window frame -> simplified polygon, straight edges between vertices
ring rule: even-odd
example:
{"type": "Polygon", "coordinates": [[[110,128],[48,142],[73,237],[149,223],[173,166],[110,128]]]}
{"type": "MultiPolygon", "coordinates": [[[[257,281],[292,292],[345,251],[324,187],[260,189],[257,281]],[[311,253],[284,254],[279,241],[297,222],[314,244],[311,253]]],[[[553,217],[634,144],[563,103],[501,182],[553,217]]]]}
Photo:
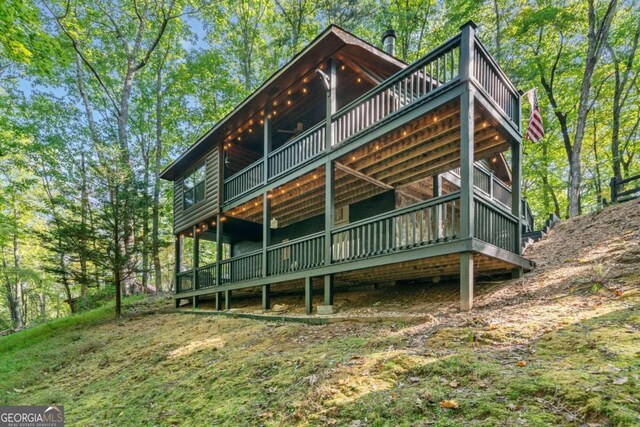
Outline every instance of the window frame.
{"type": "Polygon", "coordinates": [[[182,193],[183,211],[188,211],[206,200],[206,165],[204,161],[191,169],[189,173],[184,177],[182,184],[182,193]],[[197,200],[196,196],[198,193],[197,189],[201,184],[202,186],[201,200],[197,200]],[[196,174],[202,169],[202,179],[196,182],[196,174]],[[190,190],[192,202],[188,205],[187,202],[187,194],[190,190]],[[186,188],[191,178],[191,187],[186,188]]]}

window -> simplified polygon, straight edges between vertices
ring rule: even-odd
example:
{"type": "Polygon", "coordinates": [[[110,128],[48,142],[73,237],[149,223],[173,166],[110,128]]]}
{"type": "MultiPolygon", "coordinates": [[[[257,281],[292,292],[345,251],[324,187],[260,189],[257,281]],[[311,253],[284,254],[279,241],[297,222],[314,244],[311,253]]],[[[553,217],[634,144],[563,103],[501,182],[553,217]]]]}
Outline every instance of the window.
{"type": "Polygon", "coordinates": [[[186,209],[204,200],[205,196],[205,166],[201,165],[185,178],[183,185],[183,192],[184,208],[186,209]]]}

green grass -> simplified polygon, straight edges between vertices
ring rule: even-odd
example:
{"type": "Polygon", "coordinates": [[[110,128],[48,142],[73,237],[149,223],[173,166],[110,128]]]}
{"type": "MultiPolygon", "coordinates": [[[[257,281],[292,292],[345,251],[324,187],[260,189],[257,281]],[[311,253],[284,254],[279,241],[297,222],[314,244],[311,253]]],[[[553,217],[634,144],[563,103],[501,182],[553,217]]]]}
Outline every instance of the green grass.
{"type": "Polygon", "coordinates": [[[467,425],[579,425],[589,421],[624,426],[639,423],[638,387],[640,338],[634,328],[640,328],[638,296],[629,296],[627,307],[596,311],[581,321],[572,320],[537,337],[520,335],[516,340],[527,344],[514,346],[504,338],[519,333],[511,327],[479,326],[442,329],[427,340],[410,339],[405,325],[386,323],[371,325],[345,323],[322,326],[310,326],[175,313],[163,310],[163,300],[126,300],[125,319],[113,322],[111,306],[52,322],[0,339],[0,404],[47,404],[53,402],[64,405],[68,425],[310,425],[350,425],[356,419],[367,425],[467,425]],[[459,409],[444,409],[439,403],[448,399],[458,402],[459,409]],[[613,384],[621,378],[628,378],[624,384],[613,384]],[[527,360],[526,366],[517,366],[519,360],[527,360]]]}

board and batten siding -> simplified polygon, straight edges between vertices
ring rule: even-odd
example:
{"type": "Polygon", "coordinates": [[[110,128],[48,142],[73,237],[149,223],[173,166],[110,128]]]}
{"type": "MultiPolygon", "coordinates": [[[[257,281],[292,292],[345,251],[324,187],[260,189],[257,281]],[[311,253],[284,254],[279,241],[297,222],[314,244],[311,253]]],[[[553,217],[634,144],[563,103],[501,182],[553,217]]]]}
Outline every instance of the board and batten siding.
{"type": "Polygon", "coordinates": [[[180,232],[186,228],[197,224],[216,215],[219,209],[219,151],[217,147],[207,153],[205,160],[205,200],[185,210],[183,203],[183,182],[185,177],[194,169],[190,169],[174,181],[174,233],[180,232]]]}

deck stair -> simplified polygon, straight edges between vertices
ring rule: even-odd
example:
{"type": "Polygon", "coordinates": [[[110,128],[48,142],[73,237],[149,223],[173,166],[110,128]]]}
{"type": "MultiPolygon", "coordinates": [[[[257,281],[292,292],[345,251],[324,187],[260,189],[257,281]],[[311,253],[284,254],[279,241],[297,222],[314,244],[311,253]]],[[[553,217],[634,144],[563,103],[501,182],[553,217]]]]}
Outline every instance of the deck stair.
{"type": "Polygon", "coordinates": [[[553,213],[549,215],[549,218],[545,222],[545,226],[540,230],[532,231],[523,233],[522,238],[522,247],[524,251],[529,245],[540,240],[548,234],[550,230],[556,223],[560,222],[560,218],[553,213]]]}

